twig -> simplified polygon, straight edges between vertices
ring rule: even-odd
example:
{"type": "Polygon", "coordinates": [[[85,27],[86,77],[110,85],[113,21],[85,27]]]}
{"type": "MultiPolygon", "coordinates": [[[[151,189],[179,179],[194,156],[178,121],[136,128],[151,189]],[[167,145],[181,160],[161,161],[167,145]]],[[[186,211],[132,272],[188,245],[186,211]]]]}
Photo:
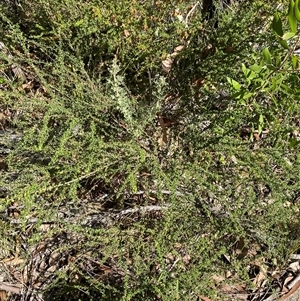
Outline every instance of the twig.
{"type": "Polygon", "coordinates": [[[169,269],[168,272],[170,272],[175,266],[180,259],[178,258],[177,258],[169,269]]]}
{"type": "Polygon", "coordinates": [[[300,273],[295,279],[288,284],[288,286],[287,286],[290,290],[287,294],[283,295],[279,300],[279,301],[284,300],[285,300],[292,295],[298,290],[299,290],[300,286],[300,273]]]}
{"type": "MultiPolygon", "coordinates": [[[[191,193],[185,192],[187,193],[183,193],[178,191],[173,192],[168,190],[162,190],[160,191],[154,190],[153,189],[148,191],[149,193],[160,194],[158,193],[168,195],[175,194],[177,196],[182,196],[191,195],[191,193]]],[[[137,195],[146,194],[147,192],[142,190],[140,191],[138,191],[134,193],[123,193],[126,194],[137,195]]]]}
{"type": "Polygon", "coordinates": [[[0,290],[3,290],[8,292],[12,292],[12,293],[20,295],[22,290],[20,286],[21,285],[7,283],[3,282],[0,282],[0,290]]]}
{"type": "Polygon", "coordinates": [[[288,289],[292,289],[297,283],[298,282],[299,282],[298,287],[300,284],[300,274],[296,276],[291,282],[287,284],[287,287],[288,289]]]}
{"type": "Polygon", "coordinates": [[[196,3],[191,9],[188,13],[185,19],[185,26],[188,27],[188,19],[193,12],[199,4],[199,6],[201,6],[199,1],[196,2],[196,3]]]}
{"type": "MultiPolygon", "coordinates": [[[[80,219],[79,224],[82,226],[93,226],[97,225],[110,226],[117,222],[123,217],[130,214],[139,213],[144,214],[149,212],[167,210],[169,206],[167,204],[163,206],[152,205],[135,208],[126,209],[118,212],[109,212],[111,211],[105,212],[93,213],[89,214],[85,218],[81,218],[81,216],[75,215],[74,217],[66,218],[65,217],[64,222],[70,222],[75,223],[76,219],[80,219]]],[[[26,223],[29,224],[34,224],[38,222],[38,218],[29,218],[26,223]]],[[[22,223],[20,219],[9,219],[11,224],[20,224],[22,223]]],[[[52,221],[45,221],[41,224],[55,224],[60,221],[50,220],[52,221]]]]}

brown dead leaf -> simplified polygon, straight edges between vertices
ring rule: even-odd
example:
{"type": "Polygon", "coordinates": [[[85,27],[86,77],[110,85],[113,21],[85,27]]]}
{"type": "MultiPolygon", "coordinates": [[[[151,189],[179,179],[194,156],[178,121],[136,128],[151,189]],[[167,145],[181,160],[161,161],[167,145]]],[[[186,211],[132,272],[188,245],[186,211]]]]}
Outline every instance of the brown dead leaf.
{"type": "MultiPolygon", "coordinates": [[[[299,290],[300,286],[300,281],[298,281],[289,292],[290,293],[288,293],[280,298],[279,301],[286,300],[297,291],[299,290]]],[[[290,300],[292,300],[291,298],[290,300]]],[[[295,300],[297,300],[296,298],[295,300]]]]}
{"type": "Polygon", "coordinates": [[[227,53],[231,53],[235,50],[234,49],[231,45],[228,45],[224,48],[224,52],[227,53]]]}
{"type": "Polygon", "coordinates": [[[104,275],[107,275],[111,273],[112,272],[112,268],[110,266],[102,265],[101,264],[100,269],[104,275]]]}
{"type": "Polygon", "coordinates": [[[166,263],[169,263],[174,261],[175,260],[175,256],[171,253],[170,253],[166,255],[165,258],[166,263]]]}
{"type": "Polygon", "coordinates": [[[52,266],[48,268],[47,271],[48,272],[52,274],[60,268],[57,266],[52,266]]]}
{"type": "Polygon", "coordinates": [[[34,84],[33,80],[32,80],[30,81],[29,81],[23,84],[22,87],[24,90],[31,90],[33,88],[34,84]]]}
{"type": "Polygon", "coordinates": [[[224,286],[223,284],[220,288],[222,292],[228,294],[228,293],[232,294],[236,293],[236,291],[234,287],[230,285],[226,284],[224,286]]]}
{"type": "Polygon", "coordinates": [[[129,31],[125,29],[124,32],[125,37],[128,38],[130,35],[129,31]]]}
{"type": "Polygon", "coordinates": [[[168,140],[167,135],[167,131],[165,123],[163,118],[161,114],[159,113],[157,115],[158,117],[158,121],[162,129],[162,139],[165,144],[167,144],[168,140]]]}
{"type": "Polygon", "coordinates": [[[245,293],[245,291],[246,285],[244,284],[237,284],[234,286],[236,290],[240,293],[245,293]]]}
{"type": "MultiPolygon", "coordinates": [[[[51,266],[58,262],[60,258],[63,255],[60,252],[56,250],[51,253],[48,262],[49,260],[49,265],[51,266]]],[[[69,256],[68,259],[69,262],[71,262],[75,261],[75,258],[71,256],[69,256]]]]}
{"type": "Polygon", "coordinates": [[[21,292],[21,285],[8,283],[1,282],[0,285],[0,291],[11,292],[15,294],[20,294],[21,292]]]}
{"type": "Polygon", "coordinates": [[[19,257],[13,257],[11,258],[7,258],[2,260],[2,262],[8,265],[12,266],[16,266],[24,263],[25,261],[25,260],[19,257]]]}
{"type": "Polygon", "coordinates": [[[162,68],[164,72],[169,73],[172,67],[173,61],[174,60],[170,57],[166,58],[168,59],[162,61],[162,68]]]}
{"type": "Polygon", "coordinates": [[[39,227],[39,231],[44,232],[44,233],[49,232],[52,226],[52,224],[48,223],[50,224],[44,223],[46,224],[43,224],[39,227]]]}
{"type": "Polygon", "coordinates": [[[256,131],[254,134],[253,132],[253,136],[254,140],[259,141],[260,139],[260,137],[258,133],[256,131]]]}
{"type": "Polygon", "coordinates": [[[187,254],[188,255],[183,256],[182,259],[183,263],[186,265],[188,265],[189,264],[191,260],[191,256],[187,254]]]}
{"type": "Polygon", "coordinates": [[[196,88],[200,88],[205,83],[205,79],[203,78],[198,78],[198,79],[192,82],[192,86],[196,88]]]}
{"type": "Polygon", "coordinates": [[[16,78],[22,82],[26,81],[26,76],[25,74],[19,65],[14,64],[11,66],[12,70],[12,71],[15,77],[16,78]]]}
{"type": "Polygon", "coordinates": [[[7,300],[7,296],[8,298],[7,293],[7,292],[3,290],[1,290],[0,293],[0,301],[4,301],[7,300]]]}
{"type": "Polygon", "coordinates": [[[172,54],[168,54],[167,58],[166,59],[162,61],[162,68],[164,72],[169,73],[172,67],[174,60],[175,57],[181,52],[184,47],[183,45],[176,46],[172,54]]]}
{"type": "Polygon", "coordinates": [[[253,283],[257,286],[261,287],[263,282],[266,278],[266,274],[262,272],[259,272],[257,276],[254,278],[253,283]]]}
{"type": "Polygon", "coordinates": [[[178,251],[180,251],[183,247],[184,246],[180,243],[175,243],[174,245],[174,249],[178,251]]]}
{"type": "Polygon", "coordinates": [[[297,262],[292,262],[289,266],[290,269],[295,273],[296,273],[300,270],[300,266],[299,261],[295,261],[297,262]]]}
{"type": "Polygon", "coordinates": [[[276,280],[279,281],[279,280],[281,276],[281,272],[278,270],[276,270],[271,273],[271,277],[276,280]]]}
{"type": "Polygon", "coordinates": [[[285,287],[287,287],[290,282],[294,279],[294,276],[289,276],[285,278],[283,285],[285,287]]]}
{"type": "Polygon", "coordinates": [[[212,279],[216,284],[218,284],[225,280],[225,278],[223,276],[219,275],[214,275],[213,274],[212,279]]]}
{"type": "Polygon", "coordinates": [[[280,292],[286,294],[290,291],[289,290],[286,286],[282,286],[282,288],[280,292]]]}
{"type": "Polygon", "coordinates": [[[239,294],[245,296],[243,297],[248,296],[246,290],[245,292],[245,288],[242,285],[238,284],[232,285],[227,284],[220,286],[220,291],[228,295],[235,295],[239,294]]]}
{"type": "Polygon", "coordinates": [[[181,51],[182,51],[184,47],[185,46],[181,45],[176,47],[175,46],[174,53],[177,54],[181,51]]]}

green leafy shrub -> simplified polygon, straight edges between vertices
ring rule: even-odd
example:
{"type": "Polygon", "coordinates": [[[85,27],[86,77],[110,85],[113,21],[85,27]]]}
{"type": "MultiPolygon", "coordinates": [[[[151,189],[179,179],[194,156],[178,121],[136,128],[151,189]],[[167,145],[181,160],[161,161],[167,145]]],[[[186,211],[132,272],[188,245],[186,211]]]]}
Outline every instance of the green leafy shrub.
{"type": "Polygon", "coordinates": [[[246,7],[235,5],[218,13],[218,28],[211,27],[215,20],[205,21],[198,4],[175,1],[138,2],[128,1],[102,3],[98,1],[24,1],[16,7],[18,18],[9,1],[0,10],[3,41],[13,57],[1,52],[1,68],[6,77],[0,89],[1,107],[6,117],[7,138],[3,139],[6,150],[4,160],[6,165],[1,181],[2,237],[7,250],[1,254],[3,260],[12,254],[22,259],[23,282],[37,294],[41,288],[44,300],[195,300],[202,295],[217,300],[226,298],[215,280],[217,274],[224,278],[227,270],[232,274],[226,281],[233,285],[241,281],[247,284],[247,292],[251,291],[251,268],[258,262],[272,270],[276,264],[283,265],[291,250],[297,247],[297,222],[292,222],[299,214],[293,202],[299,191],[298,172],[297,100],[299,96],[297,45],[298,39],[296,2],[285,20],[279,10],[273,22],[269,3],[254,1],[246,7]],[[19,63],[26,76],[24,83],[15,79],[7,73],[13,63],[19,63]],[[161,63],[168,58],[172,68],[163,74],[161,63]]]}

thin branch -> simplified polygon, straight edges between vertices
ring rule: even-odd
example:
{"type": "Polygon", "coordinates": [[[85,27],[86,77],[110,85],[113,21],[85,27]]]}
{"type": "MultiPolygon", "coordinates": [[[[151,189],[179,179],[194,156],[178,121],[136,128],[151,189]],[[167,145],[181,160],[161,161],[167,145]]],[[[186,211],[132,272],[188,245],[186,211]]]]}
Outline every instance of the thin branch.
{"type": "Polygon", "coordinates": [[[20,286],[21,285],[7,283],[5,282],[0,282],[0,290],[2,290],[16,294],[20,295],[22,290],[20,286]]]}
{"type": "Polygon", "coordinates": [[[185,19],[185,24],[187,28],[188,26],[188,20],[190,16],[199,4],[200,7],[201,5],[199,1],[196,2],[196,3],[191,9],[188,13],[185,19]]]}

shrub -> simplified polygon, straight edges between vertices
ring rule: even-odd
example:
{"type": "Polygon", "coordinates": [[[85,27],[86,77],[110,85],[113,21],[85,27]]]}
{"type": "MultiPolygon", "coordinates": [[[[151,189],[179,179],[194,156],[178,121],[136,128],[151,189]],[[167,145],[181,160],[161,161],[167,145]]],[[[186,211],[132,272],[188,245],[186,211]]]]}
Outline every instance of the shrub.
{"type": "Polygon", "coordinates": [[[1,195],[3,251],[1,257],[7,261],[12,253],[22,263],[13,268],[21,271],[29,294],[49,300],[192,300],[203,295],[217,300],[226,297],[222,289],[222,283],[246,282],[248,293],[251,289],[252,269],[283,265],[291,249],[297,246],[297,223],[291,220],[299,214],[293,201],[298,193],[297,119],[298,109],[298,61],[295,50],[298,38],[293,13],[285,20],[278,11],[272,24],[270,4],[254,1],[246,7],[238,4],[218,12],[218,28],[214,28],[215,20],[204,20],[199,4],[177,1],[140,2],[136,1],[108,2],[104,4],[98,1],[24,1],[15,7],[7,0],[0,10],[3,41],[9,52],[1,52],[1,106],[6,134],[1,137],[5,146],[1,195]],[[17,64],[25,74],[26,80],[14,78],[9,72],[12,64],[17,64]],[[169,63],[167,73],[162,70],[162,62],[169,63]],[[289,25],[294,35],[287,33],[289,25]],[[218,284],[217,276],[224,279],[218,284]]]}

